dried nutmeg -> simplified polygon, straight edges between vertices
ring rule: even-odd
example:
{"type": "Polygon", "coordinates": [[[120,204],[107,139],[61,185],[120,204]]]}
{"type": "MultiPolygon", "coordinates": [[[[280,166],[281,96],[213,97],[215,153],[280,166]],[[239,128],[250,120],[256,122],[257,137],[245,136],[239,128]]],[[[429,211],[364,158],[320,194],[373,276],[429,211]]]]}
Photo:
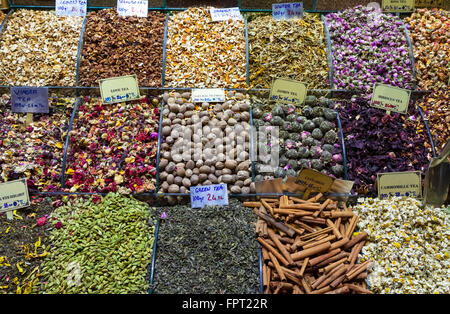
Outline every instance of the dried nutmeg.
{"type": "Polygon", "coordinates": [[[80,79],[79,84],[85,86],[97,86],[99,79],[135,74],[137,75],[140,86],[148,86],[153,87],[161,85],[165,14],[157,12],[149,12],[147,17],[121,17],[114,8],[97,11],[92,11],[88,14],[84,36],[84,43],[79,73],[80,79]]]}

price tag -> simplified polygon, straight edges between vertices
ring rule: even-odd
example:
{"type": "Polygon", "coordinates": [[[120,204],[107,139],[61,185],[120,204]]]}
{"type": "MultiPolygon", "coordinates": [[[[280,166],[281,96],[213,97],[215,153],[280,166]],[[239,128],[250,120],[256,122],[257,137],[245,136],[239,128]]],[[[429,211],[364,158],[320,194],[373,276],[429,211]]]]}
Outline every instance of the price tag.
{"type": "Polygon", "coordinates": [[[48,88],[44,87],[10,87],[11,101],[11,108],[12,112],[21,113],[49,113],[48,94],[48,88]]]}
{"type": "Polygon", "coordinates": [[[127,75],[129,76],[124,76],[105,79],[100,80],[100,86],[101,96],[104,104],[108,104],[115,103],[140,99],[140,94],[138,84],[137,75],[127,75]]]}
{"type": "Polygon", "coordinates": [[[25,178],[17,180],[5,182],[0,184],[0,212],[6,212],[11,211],[25,207],[30,205],[27,183],[25,178]]]}
{"type": "Polygon", "coordinates": [[[413,171],[409,172],[402,172],[380,173],[377,174],[377,180],[378,196],[380,199],[384,198],[397,196],[398,197],[411,197],[422,198],[422,179],[420,171],[413,171]]]}
{"type": "Polygon", "coordinates": [[[328,191],[333,183],[334,179],[333,178],[315,170],[307,168],[302,168],[299,173],[297,177],[295,182],[306,187],[309,191],[319,192],[323,193],[328,191]]]}
{"type": "Polygon", "coordinates": [[[85,16],[87,11],[87,0],[56,0],[55,3],[55,14],[59,16],[85,16]]]}
{"type": "Polygon", "coordinates": [[[191,208],[202,208],[205,206],[216,206],[214,205],[224,206],[228,205],[228,201],[227,186],[226,184],[219,184],[215,185],[211,185],[191,187],[190,188],[191,208]]]}
{"type": "Polygon", "coordinates": [[[303,19],[303,4],[302,2],[298,2],[296,3],[277,3],[272,4],[272,15],[273,19],[278,20],[285,20],[297,18],[303,19]]]}
{"type": "Polygon", "coordinates": [[[147,17],[148,15],[148,1],[146,0],[117,0],[117,11],[120,16],[128,16],[147,17]]]}
{"type": "Polygon", "coordinates": [[[220,88],[211,88],[207,89],[192,89],[192,102],[196,103],[199,102],[225,102],[225,90],[220,88]]]}
{"type": "Polygon", "coordinates": [[[403,114],[407,114],[410,99],[411,91],[388,85],[380,84],[375,84],[374,90],[372,96],[371,102],[371,106],[377,108],[385,110],[389,112],[392,111],[397,112],[403,114]]]}
{"type": "Polygon", "coordinates": [[[412,12],[414,8],[415,0],[382,0],[382,11],[385,12],[412,12]]]}
{"type": "Polygon", "coordinates": [[[293,104],[300,105],[304,102],[307,92],[307,88],[305,84],[294,80],[280,78],[274,80],[271,87],[269,98],[269,100],[289,104],[293,104]]]}
{"type": "Polygon", "coordinates": [[[226,21],[231,19],[232,20],[242,20],[243,18],[238,7],[226,8],[217,8],[211,7],[210,10],[211,17],[212,21],[226,21]]]}

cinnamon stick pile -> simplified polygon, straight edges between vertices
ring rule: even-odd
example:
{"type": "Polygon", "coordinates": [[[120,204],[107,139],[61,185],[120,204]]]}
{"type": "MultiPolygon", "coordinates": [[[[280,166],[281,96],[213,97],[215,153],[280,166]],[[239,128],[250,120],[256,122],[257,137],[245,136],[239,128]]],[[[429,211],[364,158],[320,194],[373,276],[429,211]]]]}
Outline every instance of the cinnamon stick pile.
{"type": "Polygon", "coordinates": [[[323,195],[320,193],[314,197],[304,200],[293,197],[283,196],[279,199],[262,198],[257,202],[244,202],[244,206],[254,208],[254,212],[259,218],[256,224],[256,232],[258,236],[258,241],[262,247],[264,293],[320,294],[363,293],[372,293],[366,287],[364,279],[368,276],[366,270],[370,265],[370,261],[357,264],[357,258],[359,253],[366,241],[367,233],[363,232],[353,236],[358,219],[357,215],[343,204],[343,209],[338,208],[338,203],[330,199],[320,202],[323,195]]]}

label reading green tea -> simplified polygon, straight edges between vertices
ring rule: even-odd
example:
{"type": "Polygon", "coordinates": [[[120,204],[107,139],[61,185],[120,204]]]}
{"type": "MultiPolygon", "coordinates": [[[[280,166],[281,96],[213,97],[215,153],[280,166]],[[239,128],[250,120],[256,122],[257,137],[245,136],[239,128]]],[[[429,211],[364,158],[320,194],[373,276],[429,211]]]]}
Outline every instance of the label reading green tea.
{"type": "Polygon", "coordinates": [[[140,99],[140,95],[137,77],[136,75],[127,75],[129,76],[124,76],[105,79],[100,79],[100,86],[101,96],[104,104],[109,104],[140,99]]]}
{"type": "Polygon", "coordinates": [[[376,108],[385,110],[389,112],[392,111],[397,112],[402,114],[406,114],[408,109],[410,99],[411,91],[388,85],[382,84],[375,84],[373,93],[371,101],[371,106],[376,108]]]}
{"type": "Polygon", "coordinates": [[[319,172],[312,169],[306,168],[302,168],[296,179],[296,183],[304,186],[308,189],[312,191],[319,192],[323,193],[328,191],[333,183],[334,179],[331,177],[319,172]]]}
{"type": "Polygon", "coordinates": [[[291,104],[301,105],[304,101],[307,93],[307,86],[303,83],[290,79],[278,78],[273,81],[270,92],[269,100],[278,102],[282,103],[291,104]]]}
{"type": "Polygon", "coordinates": [[[378,196],[380,199],[390,197],[411,197],[422,198],[422,194],[421,171],[412,171],[410,172],[402,172],[380,173],[377,174],[377,180],[378,196]]]}
{"type": "Polygon", "coordinates": [[[4,212],[11,211],[21,208],[26,207],[30,205],[28,190],[26,179],[21,179],[12,181],[5,182],[0,184],[0,212],[4,212]]]}
{"type": "Polygon", "coordinates": [[[414,4],[415,0],[382,0],[382,11],[385,12],[412,12],[414,8],[414,4]]]}

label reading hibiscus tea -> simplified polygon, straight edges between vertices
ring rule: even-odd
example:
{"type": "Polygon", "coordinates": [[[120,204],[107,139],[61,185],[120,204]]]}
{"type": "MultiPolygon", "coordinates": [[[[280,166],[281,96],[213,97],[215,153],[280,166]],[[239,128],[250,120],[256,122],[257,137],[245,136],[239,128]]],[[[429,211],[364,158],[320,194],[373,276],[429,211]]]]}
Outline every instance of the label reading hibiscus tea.
{"type": "Polygon", "coordinates": [[[392,111],[397,112],[402,114],[406,114],[408,110],[409,103],[411,92],[410,90],[403,89],[383,84],[375,84],[374,90],[371,101],[371,106],[377,108],[385,110],[388,112],[392,111]]]}

